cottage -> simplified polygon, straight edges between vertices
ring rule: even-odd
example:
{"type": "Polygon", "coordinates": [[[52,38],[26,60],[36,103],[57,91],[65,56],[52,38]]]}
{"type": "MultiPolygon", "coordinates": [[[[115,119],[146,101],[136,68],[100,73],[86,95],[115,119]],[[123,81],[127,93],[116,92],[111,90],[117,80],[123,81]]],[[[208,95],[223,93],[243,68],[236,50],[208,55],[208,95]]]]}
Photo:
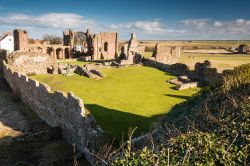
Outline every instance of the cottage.
{"type": "Polygon", "coordinates": [[[0,49],[3,49],[9,51],[7,52],[12,52],[14,49],[14,38],[12,34],[10,33],[7,33],[3,34],[0,38],[0,49]]]}

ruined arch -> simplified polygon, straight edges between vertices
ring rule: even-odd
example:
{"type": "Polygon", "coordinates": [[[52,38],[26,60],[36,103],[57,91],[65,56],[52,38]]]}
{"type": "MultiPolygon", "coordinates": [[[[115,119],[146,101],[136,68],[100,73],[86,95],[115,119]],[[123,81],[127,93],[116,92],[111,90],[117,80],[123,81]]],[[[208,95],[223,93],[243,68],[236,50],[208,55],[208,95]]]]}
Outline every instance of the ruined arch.
{"type": "Polygon", "coordinates": [[[42,53],[43,51],[44,50],[40,47],[37,48],[37,49],[39,53],[42,53]]]}
{"type": "Polygon", "coordinates": [[[63,59],[62,49],[61,48],[57,48],[56,51],[56,59],[63,59]]]}
{"type": "Polygon", "coordinates": [[[53,52],[53,48],[51,47],[47,47],[46,52],[48,55],[52,56],[53,52]]]}
{"type": "Polygon", "coordinates": [[[70,58],[70,53],[69,48],[65,48],[64,51],[65,58],[68,59],[70,58]]]}
{"type": "Polygon", "coordinates": [[[104,51],[108,51],[108,42],[105,42],[104,45],[104,51]]]}

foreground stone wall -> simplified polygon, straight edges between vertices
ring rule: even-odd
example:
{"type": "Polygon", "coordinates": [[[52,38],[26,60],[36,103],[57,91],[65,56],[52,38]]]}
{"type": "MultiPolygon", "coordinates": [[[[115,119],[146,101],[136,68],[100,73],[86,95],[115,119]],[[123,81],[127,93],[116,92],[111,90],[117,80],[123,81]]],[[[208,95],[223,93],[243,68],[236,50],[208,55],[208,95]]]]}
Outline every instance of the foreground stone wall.
{"type": "Polygon", "coordinates": [[[83,101],[71,93],[64,94],[63,92],[58,91],[52,92],[50,87],[48,85],[40,83],[37,81],[30,79],[26,76],[16,72],[7,65],[4,60],[3,64],[4,76],[6,80],[9,84],[15,94],[19,95],[23,102],[30,106],[32,110],[34,110],[37,115],[51,126],[55,127],[59,126],[62,130],[63,135],[70,144],[75,144],[77,149],[85,154],[86,158],[91,159],[89,151],[92,151],[100,147],[100,143],[98,138],[103,136],[103,132],[98,126],[92,116],[87,116],[85,113],[83,101]]]}

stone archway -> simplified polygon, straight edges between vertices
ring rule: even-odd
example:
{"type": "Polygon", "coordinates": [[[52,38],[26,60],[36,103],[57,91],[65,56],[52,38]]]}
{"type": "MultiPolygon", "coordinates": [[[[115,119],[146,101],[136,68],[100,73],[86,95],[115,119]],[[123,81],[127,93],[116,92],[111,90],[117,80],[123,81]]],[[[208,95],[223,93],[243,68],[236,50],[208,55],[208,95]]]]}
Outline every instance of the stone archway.
{"type": "Polygon", "coordinates": [[[48,55],[52,56],[53,54],[53,48],[51,47],[47,47],[46,52],[48,55]]]}
{"type": "Polygon", "coordinates": [[[43,51],[44,50],[40,47],[37,48],[37,49],[39,53],[42,53],[43,51]]]}
{"type": "Polygon", "coordinates": [[[61,48],[57,48],[56,51],[56,59],[63,59],[63,53],[61,48]]]}
{"type": "Polygon", "coordinates": [[[69,48],[65,48],[64,51],[65,59],[69,59],[70,57],[70,52],[69,48]]]}

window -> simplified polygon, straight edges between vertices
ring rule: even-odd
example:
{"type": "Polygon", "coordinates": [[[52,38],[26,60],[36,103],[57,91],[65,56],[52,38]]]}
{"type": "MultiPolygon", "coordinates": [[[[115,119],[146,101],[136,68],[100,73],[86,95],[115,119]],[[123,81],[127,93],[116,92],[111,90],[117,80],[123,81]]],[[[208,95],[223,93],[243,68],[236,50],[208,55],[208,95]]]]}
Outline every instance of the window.
{"type": "Polygon", "coordinates": [[[108,51],[108,42],[105,42],[104,45],[104,51],[108,51]]]}

